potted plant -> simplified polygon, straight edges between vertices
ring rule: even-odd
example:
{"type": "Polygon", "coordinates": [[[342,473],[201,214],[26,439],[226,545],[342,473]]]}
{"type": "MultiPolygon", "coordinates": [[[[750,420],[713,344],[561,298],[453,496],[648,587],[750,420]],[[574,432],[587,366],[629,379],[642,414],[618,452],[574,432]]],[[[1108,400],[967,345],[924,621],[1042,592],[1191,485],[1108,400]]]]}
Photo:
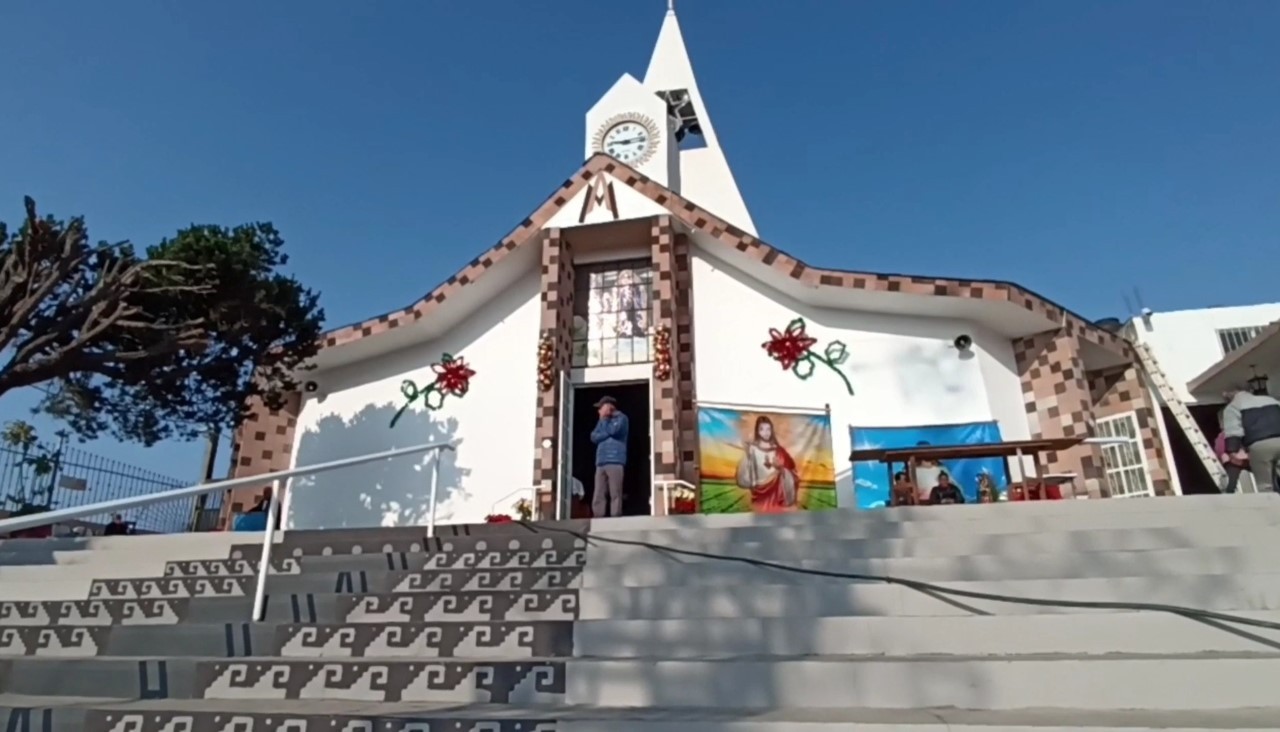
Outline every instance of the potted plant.
{"type": "MultiPolygon", "coordinates": [[[[67,433],[58,431],[59,443],[56,449],[42,443],[33,426],[23,421],[14,421],[6,424],[0,438],[12,456],[11,466],[15,469],[17,487],[4,498],[9,507],[8,517],[30,516],[50,511],[54,506],[52,496],[60,470],[63,451],[67,438],[67,433]]],[[[52,525],[14,531],[10,538],[47,538],[53,535],[52,525]]]]}
{"type": "Polygon", "coordinates": [[[527,498],[521,498],[512,506],[520,520],[527,522],[533,520],[533,504],[531,500],[527,498]]]}

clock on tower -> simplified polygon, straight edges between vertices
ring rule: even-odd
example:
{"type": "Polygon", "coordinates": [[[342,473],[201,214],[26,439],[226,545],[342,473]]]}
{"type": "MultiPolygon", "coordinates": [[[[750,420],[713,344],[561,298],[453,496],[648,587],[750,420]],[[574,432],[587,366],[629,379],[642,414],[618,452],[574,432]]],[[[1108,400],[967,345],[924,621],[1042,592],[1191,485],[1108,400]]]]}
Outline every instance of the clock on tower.
{"type": "Polygon", "coordinates": [[[596,152],[603,152],[626,164],[637,168],[649,160],[657,150],[661,133],[655,122],[643,114],[621,114],[605,121],[595,133],[593,145],[596,152]]]}

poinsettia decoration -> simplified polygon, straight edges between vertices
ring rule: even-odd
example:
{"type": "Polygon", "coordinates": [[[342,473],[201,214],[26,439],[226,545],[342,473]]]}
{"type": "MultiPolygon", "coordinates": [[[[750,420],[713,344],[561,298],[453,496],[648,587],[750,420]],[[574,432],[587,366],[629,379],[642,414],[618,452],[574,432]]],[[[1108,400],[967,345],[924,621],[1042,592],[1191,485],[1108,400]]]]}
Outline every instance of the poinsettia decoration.
{"type": "Polygon", "coordinates": [[[663,382],[670,379],[672,370],[671,351],[671,329],[664,325],[658,327],[654,332],[654,377],[663,382]]]}
{"type": "Polygon", "coordinates": [[[405,399],[404,403],[391,420],[390,427],[394,428],[405,411],[416,402],[421,401],[425,408],[432,411],[441,409],[447,396],[463,397],[468,393],[471,379],[477,374],[463,359],[444,352],[440,361],[430,366],[436,378],[424,387],[419,387],[413,380],[407,379],[401,383],[401,392],[405,399]]]}
{"type": "Polygon", "coordinates": [[[762,344],[770,358],[778,362],[784,370],[789,370],[800,379],[807,380],[815,373],[817,364],[821,363],[836,373],[844,383],[851,396],[854,392],[851,382],[839,367],[848,359],[848,348],[842,341],[834,340],[828,343],[820,354],[813,349],[819,341],[807,333],[807,327],[803,318],[794,318],[783,331],[770,328],[769,333],[769,340],[762,344]]]}

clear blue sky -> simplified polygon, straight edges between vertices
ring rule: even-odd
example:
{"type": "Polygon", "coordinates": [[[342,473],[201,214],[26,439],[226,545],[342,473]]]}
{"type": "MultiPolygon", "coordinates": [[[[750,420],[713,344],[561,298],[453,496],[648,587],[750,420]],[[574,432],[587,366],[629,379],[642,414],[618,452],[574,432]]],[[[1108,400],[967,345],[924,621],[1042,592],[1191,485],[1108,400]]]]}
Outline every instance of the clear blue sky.
{"type": "MultiPolygon", "coordinates": [[[[844,268],[1015,280],[1091,317],[1123,314],[1122,294],[1138,286],[1147,306],[1158,310],[1276,300],[1280,235],[1280,3],[1273,0],[1108,2],[772,0],[679,0],[678,10],[705,101],[763,239],[816,264],[844,268]]],[[[0,7],[0,219],[18,222],[24,193],[57,215],[84,214],[95,238],[151,243],[189,223],[273,220],[286,236],[297,275],[320,290],[333,327],[402,306],[425,293],[518,223],[582,162],[583,114],[623,71],[642,76],[664,12],[664,0],[304,0],[193,2],[4,0],[0,7]]],[[[90,449],[181,478],[197,475],[201,446],[132,447],[98,443],[90,449]]],[[[0,399],[0,420],[22,416],[29,398],[0,399]]]]}

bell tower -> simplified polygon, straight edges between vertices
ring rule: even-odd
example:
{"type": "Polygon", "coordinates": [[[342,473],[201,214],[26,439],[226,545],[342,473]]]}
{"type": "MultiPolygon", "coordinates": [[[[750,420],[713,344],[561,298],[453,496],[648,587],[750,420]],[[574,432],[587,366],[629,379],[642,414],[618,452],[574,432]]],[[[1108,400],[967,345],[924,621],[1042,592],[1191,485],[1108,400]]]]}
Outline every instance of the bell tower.
{"type": "Polygon", "coordinates": [[[586,158],[598,152],[608,153],[717,216],[751,234],[758,234],[739,190],[702,99],[687,52],[673,0],[668,0],[668,6],[643,82],[625,73],[586,115],[586,158]]]}

